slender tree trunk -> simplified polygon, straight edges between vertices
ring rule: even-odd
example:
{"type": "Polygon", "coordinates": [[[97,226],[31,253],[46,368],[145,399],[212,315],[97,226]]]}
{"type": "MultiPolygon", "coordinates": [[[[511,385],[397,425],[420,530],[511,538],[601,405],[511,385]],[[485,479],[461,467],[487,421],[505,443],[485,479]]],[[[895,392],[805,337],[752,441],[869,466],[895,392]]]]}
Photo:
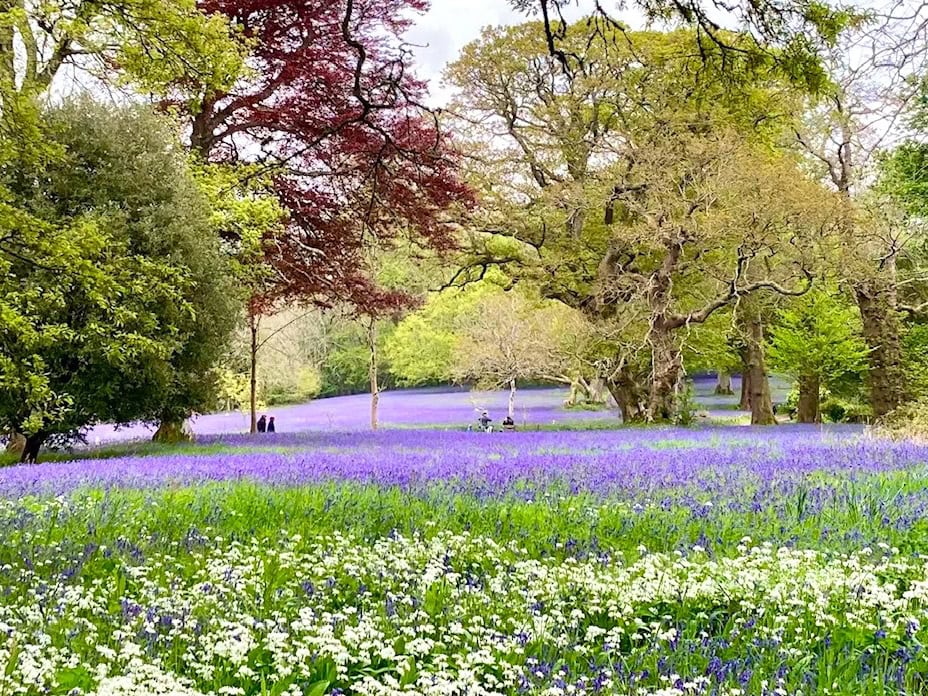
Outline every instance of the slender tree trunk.
{"type": "Polygon", "coordinates": [[[777,423],[773,411],[768,377],[766,370],[763,341],[763,328],[762,321],[759,315],[755,315],[749,321],[748,357],[749,393],[751,404],[751,425],[772,425],[777,423]]]}
{"type": "Polygon", "coordinates": [[[257,316],[253,312],[249,316],[250,342],[250,391],[249,396],[250,418],[250,433],[254,434],[257,433],[257,362],[259,345],[258,341],[259,321],[257,316]]]}
{"type": "Polygon", "coordinates": [[[20,459],[21,463],[33,464],[37,462],[38,456],[47,436],[45,433],[39,432],[26,437],[25,444],[20,459]]]}
{"type": "Polygon", "coordinates": [[[751,375],[749,367],[749,351],[745,348],[741,353],[742,364],[741,375],[741,383],[739,409],[743,411],[751,411],[751,375]]]}
{"type": "Polygon", "coordinates": [[[651,422],[673,420],[674,410],[678,386],[682,372],[682,360],[679,348],[675,345],[673,332],[662,325],[661,321],[656,321],[652,327],[649,341],[652,354],[652,367],[651,382],[648,403],[647,420],[651,422]]]}
{"type": "Polygon", "coordinates": [[[371,319],[368,327],[369,367],[369,375],[371,399],[371,427],[374,431],[378,430],[379,424],[379,396],[378,373],[378,362],[376,346],[376,326],[375,321],[371,319]]]}
{"type": "Polygon", "coordinates": [[[513,419],[515,415],[515,408],[516,386],[516,379],[512,378],[509,382],[510,392],[508,402],[508,416],[513,419]]]}
{"type": "Polygon", "coordinates": [[[731,382],[731,375],[728,373],[723,371],[719,371],[717,377],[717,384],[715,388],[715,395],[732,395],[733,393],[731,382]]]}
{"type": "Polygon", "coordinates": [[[797,416],[800,423],[821,423],[820,402],[820,379],[818,375],[806,375],[799,378],[799,399],[797,416]]]}
{"type": "Polygon", "coordinates": [[[873,415],[878,418],[887,414],[907,400],[907,388],[902,359],[901,334],[895,283],[874,279],[856,284],[855,293],[862,321],[863,335],[869,349],[869,361],[868,384],[873,415]]]}

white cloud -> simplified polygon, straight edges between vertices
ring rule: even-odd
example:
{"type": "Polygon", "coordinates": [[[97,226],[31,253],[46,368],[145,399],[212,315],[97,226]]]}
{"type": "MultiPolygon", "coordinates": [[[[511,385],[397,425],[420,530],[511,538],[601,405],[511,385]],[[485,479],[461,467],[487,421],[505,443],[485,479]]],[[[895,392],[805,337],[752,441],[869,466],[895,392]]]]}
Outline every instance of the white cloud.
{"type": "MultiPolygon", "coordinates": [[[[430,102],[436,106],[443,105],[449,97],[449,91],[441,86],[441,74],[445,65],[455,59],[465,45],[479,36],[483,27],[515,24],[530,19],[526,15],[515,11],[508,0],[432,0],[431,9],[424,15],[417,18],[416,23],[406,35],[407,40],[415,46],[416,74],[429,82],[430,102]]],[[[580,0],[575,4],[571,4],[566,13],[567,21],[575,21],[592,11],[593,3],[580,0]]],[[[614,16],[633,25],[641,26],[640,15],[636,12],[617,12],[614,16]]],[[[602,6],[609,8],[610,2],[605,2],[602,6]]]]}
{"type": "Polygon", "coordinates": [[[416,46],[414,50],[417,64],[416,74],[429,82],[431,101],[437,105],[447,100],[447,91],[440,87],[441,74],[445,65],[456,57],[465,45],[479,36],[482,28],[488,26],[515,24],[525,17],[514,11],[506,0],[433,0],[430,10],[424,15],[418,18],[415,25],[407,34],[406,39],[416,46]]]}

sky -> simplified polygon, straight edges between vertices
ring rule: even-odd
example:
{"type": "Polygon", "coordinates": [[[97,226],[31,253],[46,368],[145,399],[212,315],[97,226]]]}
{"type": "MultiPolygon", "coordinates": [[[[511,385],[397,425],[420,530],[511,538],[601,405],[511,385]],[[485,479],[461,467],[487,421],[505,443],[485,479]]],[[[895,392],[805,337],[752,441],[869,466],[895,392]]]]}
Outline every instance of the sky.
{"type": "MultiPolygon", "coordinates": [[[[465,45],[479,36],[483,27],[512,24],[526,21],[527,17],[513,10],[508,0],[432,0],[431,8],[426,14],[418,18],[414,27],[407,33],[406,38],[414,47],[418,76],[429,81],[431,102],[433,106],[440,106],[446,103],[450,91],[441,87],[441,75],[444,65],[454,59],[465,45]]],[[[583,16],[584,4],[588,12],[592,4],[581,0],[576,7],[572,7],[567,19],[575,19],[583,16]]],[[[608,8],[612,3],[607,1],[603,5],[608,8]]],[[[628,17],[618,15],[624,20],[628,17]]]]}

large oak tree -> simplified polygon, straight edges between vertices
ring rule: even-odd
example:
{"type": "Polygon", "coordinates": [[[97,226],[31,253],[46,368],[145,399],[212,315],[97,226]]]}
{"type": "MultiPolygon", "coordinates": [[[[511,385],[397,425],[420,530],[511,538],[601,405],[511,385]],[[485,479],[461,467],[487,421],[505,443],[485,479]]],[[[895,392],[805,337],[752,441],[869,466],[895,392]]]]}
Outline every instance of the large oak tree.
{"type": "Polygon", "coordinates": [[[809,287],[815,247],[830,230],[832,201],[821,187],[803,177],[794,158],[776,152],[775,145],[784,134],[795,93],[776,73],[745,69],[737,92],[713,73],[726,65],[724,55],[707,56],[691,32],[622,34],[616,29],[608,51],[597,44],[574,43],[572,50],[584,56],[579,69],[566,73],[556,58],[550,56],[539,24],[488,30],[482,39],[468,46],[448,71],[448,79],[458,90],[454,110],[469,141],[473,175],[484,201],[483,216],[462,271],[452,282],[471,281],[495,265],[518,278],[535,280],[545,295],[584,310],[598,319],[623,320],[627,331],[608,377],[626,418],[669,419],[682,374],[681,336],[721,309],[760,290],[799,294],[809,287]]]}

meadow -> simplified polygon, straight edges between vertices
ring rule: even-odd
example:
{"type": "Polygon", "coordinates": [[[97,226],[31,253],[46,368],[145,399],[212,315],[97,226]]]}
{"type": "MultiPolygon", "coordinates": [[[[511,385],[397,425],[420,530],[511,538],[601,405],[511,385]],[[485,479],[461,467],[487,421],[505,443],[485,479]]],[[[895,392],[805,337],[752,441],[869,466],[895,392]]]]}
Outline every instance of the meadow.
{"type": "MultiPolygon", "coordinates": [[[[461,429],[474,424],[480,411],[487,408],[498,426],[506,411],[508,393],[500,391],[477,391],[441,387],[386,391],[380,394],[380,423],[383,428],[442,428],[461,429]]],[[[564,402],[568,395],[568,389],[545,387],[519,390],[514,420],[521,429],[615,429],[619,416],[617,409],[596,407],[564,408],[564,402]]],[[[370,422],[370,396],[364,393],[316,400],[301,404],[268,407],[260,412],[276,416],[278,429],[285,432],[328,431],[355,431],[368,429],[370,422]]],[[[750,422],[748,416],[736,409],[738,400],[734,395],[714,395],[715,379],[698,375],[692,382],[695,409],[703,421],[727,424],[750,422]]],[[[249,432],[249,414],[237,411],[201,415],[191,420],[191,428],[199,436],[212,437],[249,432]]],[[[134,424],[119,426],[101,424],[89,429],[87,436],[88,443],[95,447],[135,440],[149,440],[155,430],[150,424],[134,424]]],[[[770,381],[774,402],[784,402],[791,384],[774,376],[770,381]]],[[[733,377],[734,392],[740,390],[740,377],[733,377]]]]}
{"type": "Polygon", "coordinates": [[[231,434],[202,436],[195,447],[149,453],[126,446],[123,455],[0,469],[0,694],[339,696],[350,694],[781,694],[917,694],[928,690],[928,563],[928,446],[877,440],[857,428],[788,426],[766,429],[719,427],[479,433],[456,430],[314,431],[257,436],[231,434]]]}

